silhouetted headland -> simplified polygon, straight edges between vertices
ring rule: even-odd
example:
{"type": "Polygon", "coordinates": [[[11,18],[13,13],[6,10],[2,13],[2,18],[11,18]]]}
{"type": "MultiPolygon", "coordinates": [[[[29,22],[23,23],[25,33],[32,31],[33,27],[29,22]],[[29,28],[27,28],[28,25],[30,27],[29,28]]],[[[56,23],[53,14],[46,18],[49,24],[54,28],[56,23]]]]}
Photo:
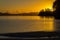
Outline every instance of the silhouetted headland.
{"type": "Polygon", "coordinates": [[[46,16],[47,17],[52,16],[56,19],[60,19],[60,0],[55,0],[55,2],[53,4],[53,10],[55,11],[50,11],[49,9],[44,11],[45,10],[42,10],[40,11],[38,16],[46,16]]]}

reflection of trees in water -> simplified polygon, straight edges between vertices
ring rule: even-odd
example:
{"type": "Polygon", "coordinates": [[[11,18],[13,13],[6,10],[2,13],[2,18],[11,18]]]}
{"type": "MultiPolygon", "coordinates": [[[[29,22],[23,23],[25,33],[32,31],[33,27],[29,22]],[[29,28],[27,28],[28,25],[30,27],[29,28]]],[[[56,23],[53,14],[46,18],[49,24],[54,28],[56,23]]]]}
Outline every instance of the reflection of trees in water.
{"type": "Polygon", "coordinates": [[[54,23],[55,29],[56,31],[60,31],[60,20],[55,20],[54,23]]]}

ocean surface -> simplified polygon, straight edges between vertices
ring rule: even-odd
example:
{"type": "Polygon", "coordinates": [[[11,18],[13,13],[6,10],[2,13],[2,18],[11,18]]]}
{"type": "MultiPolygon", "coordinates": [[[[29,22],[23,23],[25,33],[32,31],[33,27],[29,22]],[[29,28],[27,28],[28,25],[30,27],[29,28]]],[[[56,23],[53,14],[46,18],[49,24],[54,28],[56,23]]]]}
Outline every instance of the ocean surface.
{"type": "Polygon", "coordinates": [[[44,31],[48,32],[57,31],[60,29],[60,20],[53,19],[55,18],[53,17],[46,17],[34,16],[0,16],[0,33],[10,33],[23,32],[27,32],[40,31],[44,31]]]}

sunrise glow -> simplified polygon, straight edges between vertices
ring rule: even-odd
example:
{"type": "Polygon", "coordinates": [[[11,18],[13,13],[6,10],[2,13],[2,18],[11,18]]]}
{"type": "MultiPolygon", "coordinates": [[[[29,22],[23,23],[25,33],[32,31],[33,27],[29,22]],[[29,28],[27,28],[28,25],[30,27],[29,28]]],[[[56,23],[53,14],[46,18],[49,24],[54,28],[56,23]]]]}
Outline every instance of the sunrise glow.
{"type": "Polygon", "coordinates": [[[3,0],[5,1],[1,0],[0,1],[0,11],[5,12],[7,11],[12,13],[21,12],[38,12],[43,9],[47,8],[52,9],[52,6],[54,1],[52,0],[11,0],[13,1],[9,0],[3,0]]]}

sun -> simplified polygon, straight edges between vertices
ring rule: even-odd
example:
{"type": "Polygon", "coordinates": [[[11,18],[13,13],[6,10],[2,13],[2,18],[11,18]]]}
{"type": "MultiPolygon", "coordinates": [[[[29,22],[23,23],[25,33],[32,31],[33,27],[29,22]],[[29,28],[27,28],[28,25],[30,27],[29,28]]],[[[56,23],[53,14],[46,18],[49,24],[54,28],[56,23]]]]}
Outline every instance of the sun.
{"type": "Polygon", "coordinates": [[[46,8],[51,10],[52,12],[53,10],[53,8],[51,6],[47,6],[46,8]]]}
{"type": "Polygon", "coordinates": [[[50,7],[49,9],[52,11],[53,11],[53,8],[50,7]]]}
{"type": "Polygon", "coordinates": [[[45,8],[52,9],[52,7],[48,6],[45,8]]]}

